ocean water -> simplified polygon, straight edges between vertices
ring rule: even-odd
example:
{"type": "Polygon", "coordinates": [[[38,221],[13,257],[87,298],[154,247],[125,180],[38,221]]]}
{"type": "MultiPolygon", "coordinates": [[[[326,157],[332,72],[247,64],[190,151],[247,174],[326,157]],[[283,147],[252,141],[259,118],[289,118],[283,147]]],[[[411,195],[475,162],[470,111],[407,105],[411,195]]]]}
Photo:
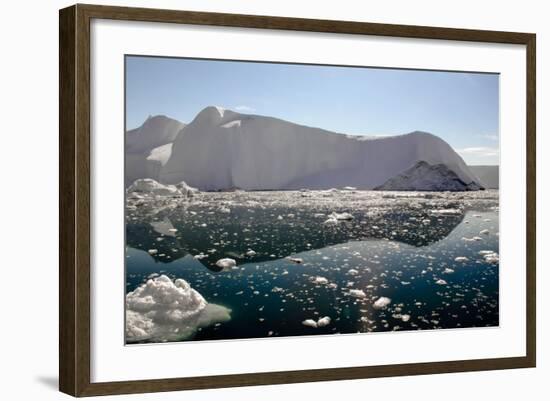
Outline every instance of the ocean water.
{"type": "Polygon", "coordinates": [[[201,193],[190,200],[166,198],[128,199],[126,222],[126,293],[131,292],[150,279],[160,275],[183,279],[209,302],[230,309],[230,320],[198,327],[180,338],[157,338],[140,342],[234,339],[283,336],[483,327],[499,325],[499,229],[498,190],[459,193],[354,191],[331,190],[327,191],[240,192],[201,193]],[[221,258],[233,258],[237,264],[234,268],[222,269],[215,264],[221,258]],[[329,324],[312,327],[303,321],[317,321],[329,317],[329,324]],[[336,220],[333,213],[350,213],[349,220],[336,220]],[[375,302],[382,297],[390,302],[386,307],[375,302]]]}

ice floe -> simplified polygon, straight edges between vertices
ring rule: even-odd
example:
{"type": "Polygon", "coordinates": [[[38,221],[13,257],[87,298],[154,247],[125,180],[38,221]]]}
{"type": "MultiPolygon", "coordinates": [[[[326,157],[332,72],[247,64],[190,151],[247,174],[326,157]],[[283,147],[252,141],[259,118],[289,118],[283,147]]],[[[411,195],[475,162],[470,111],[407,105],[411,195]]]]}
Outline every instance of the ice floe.
{"type": "Polygon", "coordinates": [[[200,328],[230,320],[230,310],[222,306],[208,303],[198,291],[194,290],[184,279],[178,279],[174,281],[164,275],[150,279],[126,295],[126,340],[132,342],[148,340],[153,341],[175,341],[190,337],[200,328]]]}
{"type": "Polygon", "coordinates": [[[349,295],[356,298],[366,298],[366,295],[364,291],[359,289],[353,289],[349,290],[349,295]]]}
{"type": "Polygon", "coordinates": [[[313,319],[307,319],[301,322],[305,326],[306,326],[314,328],[318,328],[328,326],[331,322],[331,318],[328,316],[324,316],[326,317],[320,318],[316,321],[313,319]]]}
{"type": "Polygon", "coordinates": [[[373,307],[376,309],[383,309],[387,307],[391,303],[391,299],[387,297],[380,297],[373,303],[373,307]]]}

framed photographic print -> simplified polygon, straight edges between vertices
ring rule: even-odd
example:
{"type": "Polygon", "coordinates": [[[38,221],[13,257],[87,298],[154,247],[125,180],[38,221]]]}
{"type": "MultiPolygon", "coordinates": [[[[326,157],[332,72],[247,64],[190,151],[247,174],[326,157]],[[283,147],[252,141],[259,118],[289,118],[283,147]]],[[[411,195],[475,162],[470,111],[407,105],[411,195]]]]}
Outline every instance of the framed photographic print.
{"type": "Polygon", "coordinates": [[[530,367],[535,367],[535,34],[86,5],[75,5],[60,11],[60,391],[76,396],[84,396],[530,367]]]}

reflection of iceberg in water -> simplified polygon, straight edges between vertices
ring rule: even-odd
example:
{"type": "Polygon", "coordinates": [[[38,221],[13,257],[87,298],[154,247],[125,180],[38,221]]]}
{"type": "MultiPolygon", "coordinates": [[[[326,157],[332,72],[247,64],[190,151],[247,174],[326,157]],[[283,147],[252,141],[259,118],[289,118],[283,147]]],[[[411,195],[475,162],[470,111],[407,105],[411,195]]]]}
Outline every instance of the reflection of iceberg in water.
{"type": "MultiPolygon", "coordinates": [[[[408,194],[378,193],[359,191],[355,193],[322,191],[308,192],[285,192],[202,194],[199,202],[186,204],[180,207],[153,207],[145,205],[127,221],[127,245],[137,249],[157,251],[151,256],[158,262],[167,263],[189,254],[198,258],[201,263],[213,271],[221,270],[214,264],[221,258],[230,257],[236,260],[238,264],[274,260],[298,253],[352,241],[371,239],[382,239],[391,240],[418,247],[430,245],[448,236],[462,222],[466,208],[481,195],[447,194],[438,195],[417,193],[408,194]],[[327,224],[327,219],[333,211],[352,213],[353,220],[335,220],[334,224],[327,224]]],[[[477,192],[486,197],[484,207],[491,206],[496,201],[485,193],[477,192]]]]}

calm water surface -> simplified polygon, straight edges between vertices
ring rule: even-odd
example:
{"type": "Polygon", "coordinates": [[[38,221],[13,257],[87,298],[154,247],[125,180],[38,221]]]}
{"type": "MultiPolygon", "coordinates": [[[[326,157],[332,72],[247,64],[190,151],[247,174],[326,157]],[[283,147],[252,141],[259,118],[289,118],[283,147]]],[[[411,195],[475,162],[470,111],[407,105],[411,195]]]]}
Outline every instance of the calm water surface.
{"type": "Polygon", "coordinates": [[[191,200],[157,199],[129,199],[127,207],[126,291],[130,292],[157,275],[184,279],[210,303],[225,306],[231,310],[231,320],[196,329],[194,334],[177,340],[208,340],[320,334],[497,326],[499,322],[499,277],[498,272],[499,232],[498,191],[486,191],[459,193],[412,193],[331,190],[316,191],[200,193],[191,200]],[[326,316],[330,317],[330,324],[322,327],[310,327],[303,324],[306,319],[316,320],[326,316]],[[236,268],[224,270],[215,265],[220,258],[231,258],[237,261],[236,268]],[[329,219],[332,212],[352,214],[352,220],[329,219]],[[392,302],[385,308],[376,308],[374,302],[381,297],[389,298],[392,302]]]}

